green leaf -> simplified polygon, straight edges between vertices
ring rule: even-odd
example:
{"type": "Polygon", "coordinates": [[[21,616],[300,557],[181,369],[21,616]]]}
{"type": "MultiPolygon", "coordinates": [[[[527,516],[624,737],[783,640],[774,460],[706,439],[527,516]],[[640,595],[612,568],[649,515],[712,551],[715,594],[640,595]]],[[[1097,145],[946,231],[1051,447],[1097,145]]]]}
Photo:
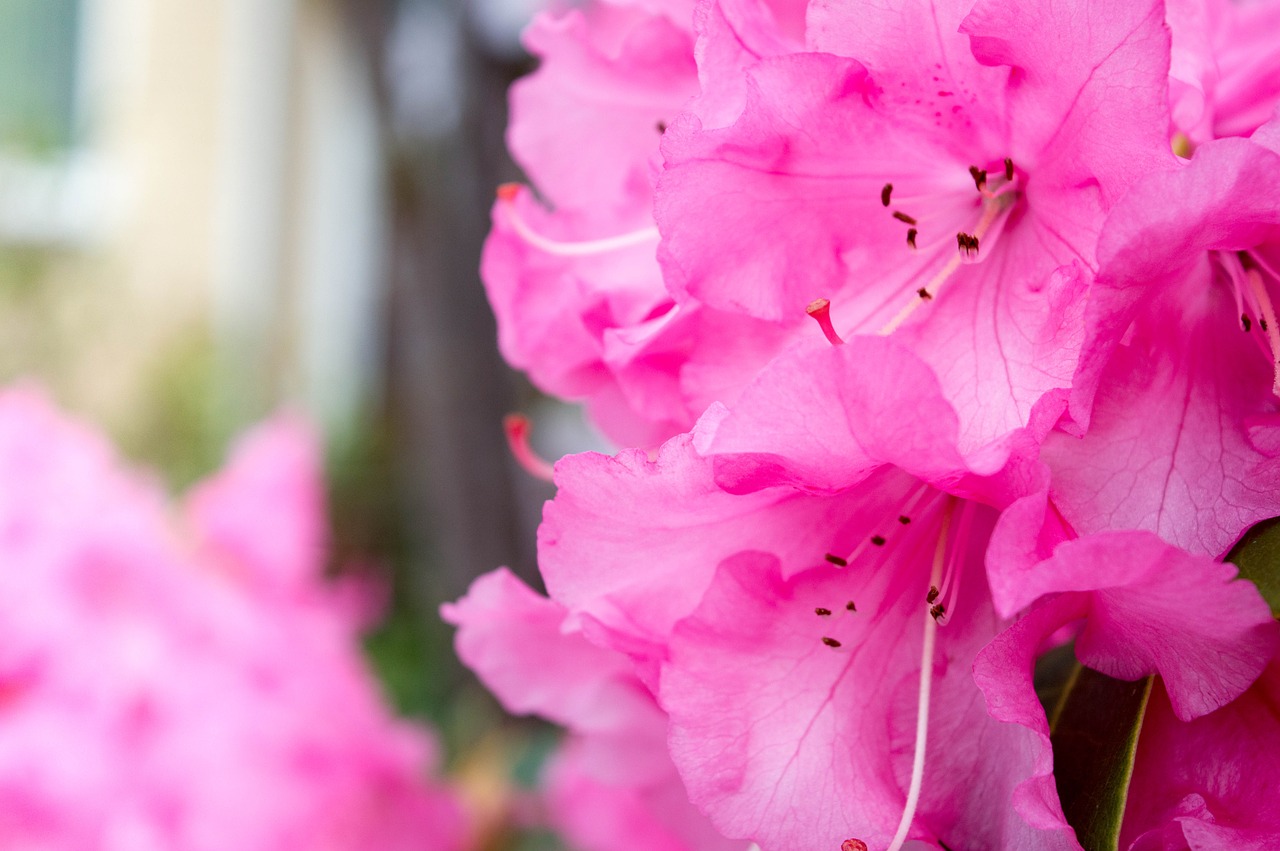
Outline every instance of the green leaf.
{"type": "Polygon", "coordinates": [[[1280,617],[1280,518],[1274,518],[1257,523],[1251,528],[1228,554],[1225,560],[1235,564],[1239,569],[1240,576],[1253,582],[1269,605],[1274,616],[1280,617]]]}
{"type": "Polygon", "coordinates": [[[1075,671],[1065,686],[1051,722],[1051,738],[1057,787],[1065,815],[1085,851],[1117,851],[1122,821],[1140,733],[1153,678],[1132,682],[1117,680],[1077,664],[1075,671]]]}

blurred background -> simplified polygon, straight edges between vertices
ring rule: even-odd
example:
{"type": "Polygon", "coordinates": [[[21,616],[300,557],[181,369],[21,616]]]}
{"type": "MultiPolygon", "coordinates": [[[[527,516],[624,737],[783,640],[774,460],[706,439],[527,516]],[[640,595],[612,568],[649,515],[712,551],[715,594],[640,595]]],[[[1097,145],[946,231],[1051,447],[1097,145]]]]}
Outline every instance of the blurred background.
{"type": "Polygon", "coordinates": [[[367,639],[368,652],[397,708],[439,725],[454,775],[468,777],[480,798],[530,775],[552,734],[530,725],[504,722],[494,702],[458,667],[436,607],[460,595],[475,575],[506,564],[534,583],[534,529],[549,486],[532,479],[510,459],[500,419],[512,410],[543,410],[542,451],[553,458],[590,440],[572,416],[552,410],[502,364],[476,268],[495,185],[519,177],[504,153],[505,87],[532,66],[517,42],[533,0],[0,0],[0,378],[40,380],[62,407],[105,428],[132,460],[159,468],[175,493],[215,467],[235,432],[283,405],[299,407],[321,426],[326,441],[335,542],[332,565],[371,565],[393,588],[388,617],[367,639]]]}

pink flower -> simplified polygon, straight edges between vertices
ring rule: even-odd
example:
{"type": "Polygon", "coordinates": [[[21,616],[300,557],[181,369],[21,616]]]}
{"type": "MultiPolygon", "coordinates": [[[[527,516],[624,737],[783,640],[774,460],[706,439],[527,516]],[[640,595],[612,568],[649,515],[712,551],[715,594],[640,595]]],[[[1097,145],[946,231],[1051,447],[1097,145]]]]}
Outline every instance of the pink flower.
{"type": "Polygon", "coordinates": [[[225,471],[195,492],[186,529],[177,528],[155,483],[126,470],[100,437],[60,417],[36,393],[19,390],[0,394],[0,805],[0,845],[44,849],[356,849],[457,849],[466,839],[458,802],[424,777],[435,761],[435,744],[424,732],[391,719],[359,654],[348,601],[321,582],[323,532],[315,442],[295,420],[279,420],[250,435],[225,471]]]}
{"type": "Polygon", "coordinates": [[[977,655],[973,671],[994,719],[1023,727],[1022,749],[1040,769],[1018,789],[1014,799],[1029,822],[1049,824],[1062,821],[1049,769],[1052,759],[1047,721],[1031,684],[1035,656],[1064,625],[1075,624],[1076,653],[1083,662],[1112,676],[1133,680],[1157,672],[1161,674],[1144,727],[1120,847],[1171,847],[1128,842],[1148,829],[1158,834],[1175,815],[1204,820],[1188,827],[1187,839],[1216,837],[1225,844],[1191,842],[1193,847],[1252,847],[1231,845],[1232,829],[1274,828],[1263,815],[1266,807],[1250,811],[1250,802],[1275,760],[1246,752],[1250,738],[1266,741],[1275,734],[1274,716],[1258,705],[1274,684],[1267,664],[1277,644],[1277,626],[1252,584],[1233,580],[1235,568],[1176,550],[1148,533],[1109,533],[1062,545],[1036,572],[1069,591],[1045,599],[977,655]],[[1238,719],[1252,715],[1257,719],[1243,738],[1238,719]],[[1195,618],[1185,617],[1190,600],[1194,600],[1195,618]],[[1214,828],[1214,816],[1227,819],[1214,828]]]}
{"type": "Polygon", "coordinates": [[[732,50],[715,52],[695,70],[690,8],[674,3],[661,6],[598,3],[560,17],[541,16],[526,34],[530,48],[544,59],[539,71],[513,88],[510,146],[550,206],[513,187],[504,187],[494,208],[494,227],[485,249],[481,272],[498,320],[500,345],[505,357],[545,391],[585,403],[593,420],[611,437],[627,445],[652,446],[689,428],[711,401],[731,401],[760,366],[794,336],[775,323],[705,309],[693,300],[671,298],[655,257],[658,235],[652,216],[652,185],[660,169],[659,141],[668,124],[687,107],[711,122],[740,109],[742,65],[759,58],[758,52],[797,48],[803,35],[803,7],[790,0],[769,6],[749,1],[700,6],[695,17],[701,43],[716,47],[708,32],[733,31],[732,50]],[[700,75],[705,89],[693,102],[700,75]]]}
{"type": "Polygon", "coordinates": [[[1213,556],[1221,556],[1249,525],[1280,512],[1280,429],[1274,393],[1280,347],[1274,304],[1280,290],[1280,155],[1255,141],[1228,139],[1203,144],[1189,165],[1143,178],[1108,218],[1100,250],[1102,266],[1087,315],[1088,340],[1072,392],[1071,413],[1076,423],[1089,429],[1082,439],[1056,432],[1046,440],[1043,457],[1053,469],[1052,500],[1064,519],[1080,534],[1109,529],[1147,529],[1184,548],[1213,556]]]}
{"type": "MultiPolygon", "coordinates": [[[[1052,787],[1051,764],[1017,718],[989,715],[969,666],[1006,625],[987,589],[982,560],[998,509],[1044,498],[1044,471],[1032,459],[1036,444],[1025,431],[968,454],[959,448],[959,421],[927,366],[892,340],[857,338],[842,347],[784,353],[746,390],[732,411],[712,408],[693,435],[670,442],[653,462],[639,456],[565,458],[556,468],[560,493],[547,510],[539,551],[551,592],[592,639],[632,656],[672,717],[671,752],[693,800],[725,834],[772,848],[835,848],[847,837],[896,849],[906,837],[1001,847],[1073,847],[1052,787]],[[992,800],[1013,802],[1002,818],[991,818],[992,800]]],[[[1178,554],[1151,538],[1152,558],[1129,562],[1138,545],[1104,541],[1067,544],[1024,583],[1011,611],[1055,592],[1055,627],[1085,618],[1082,652],[1091,663],[1130,677],[1159,670],[1192,715],[1220,706],[1249,686],[1274,648],[1274,624],[1252,585],[1223,581],[1221,564],[1178,554]],[[1169,624],[1191,587],[1205,602],[1203,632],[1169,624]]]]}
{"type": "Polygon", "coordinates": [[[813,299],[828,297],[838,331],[894,333],[936,369],[947,397],[962,414],[962,445],[973,448],[1029,424],[1042,435],[1057,417],[1054,400],[1036,417],[1041,398],[1069,387],[1078,351],[1081,299],[1095,269],[1094,246],[1104,213],[1136,177],[1167,159],[1168,40],[1159,4],[1077,8],[1048,3],[1014,6],[983,0],[968,11],[968,3],[814,4],[807,20],[811,52],[766,58],[748,70],[746,108],[733,126],[709,129],[687,115],[668,132],[656,204],[666,280],[678,301],[687,295],[711,307],[796,327],[813,299]]]}
{"type": "Polygon", "coordinates": [[[509,186],[500,192],[481,270],[498,322],[503,355],[548,393],[587,401],[597,422],[616,439],[650,445],[687,426],[689,418],[677,386],[671,349],[686,345],[666,331],[673,307],[653,255],[658,240],[651,213],[652,184],[659,166],[658,141],[667,124],[697,89],[688,7],[678,2],[665,8],[636,4],[593,3],[581,10],[538,16],[525,35],[528,48],[543,59],[541,69],[512,88],[511,150],[552,208],[509,186]]]}
{"type": "Polygon", "coordinates": [[[590,644],[581,633],[568,630],[563,606],[535,594],[507,571],[499,570],[476,579],[466,597],[441,609],[445,620],[459,627],[456,639],[458,655],[514,714],[535,714],[567,727],[570,735],[546,771],[544,779],[551,823],[582,851],[612,851],[621,844],[644,851],[710,851],[742,847],[720,837],[689,803],[666,750],[667,719],[623,655],[590,644]]]}

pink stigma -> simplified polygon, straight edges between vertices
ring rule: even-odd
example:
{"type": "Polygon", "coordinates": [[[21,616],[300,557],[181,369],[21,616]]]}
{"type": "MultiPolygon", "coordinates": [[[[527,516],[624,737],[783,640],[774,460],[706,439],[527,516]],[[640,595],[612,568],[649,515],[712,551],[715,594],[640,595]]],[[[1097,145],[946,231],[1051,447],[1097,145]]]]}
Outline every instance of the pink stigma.
{"type": "Polygon", "coordinates": [[[845,341],[840,337],[833,325],[830,315],[830,303],[828,299],[820,298],[810,303],[806,309],[806,313],[816,321],[831,344],[835,346],[843,345],[845,341]]]}
{"type": "Polygon", "coordinates": [[[503,421],[504,429],[510,450],[516,460],[524,470],[534,477],[550,482],[554,482],[554,468],[551,464],[536,454],[529,443],[529,438],[533,425],[525,415],[512,413],[506,416],[503,421]]]}

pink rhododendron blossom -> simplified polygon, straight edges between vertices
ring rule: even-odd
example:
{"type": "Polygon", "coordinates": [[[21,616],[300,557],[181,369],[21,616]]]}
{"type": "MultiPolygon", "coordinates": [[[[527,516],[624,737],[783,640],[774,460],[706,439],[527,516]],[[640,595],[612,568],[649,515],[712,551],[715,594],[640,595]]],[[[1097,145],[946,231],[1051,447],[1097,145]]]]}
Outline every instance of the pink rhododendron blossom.
{"type": "Polygon", "coordinates": [[[1045,394],[1068,387],[1079,348],[1081,300],[1095,267],[1095,242],[1105,211],[1137,176],[1169,156],[1167,135],[1168,39],[1158,4],[1073,8],[1055,4],[902,4],[879,6],[816,3],[808,14],[811,52],[768,58],[749,68],[746,108],[733,126],[707,129],[690,116],[673,126],[663,143],[667,163],[655,200],[666,281],[678,299],[684,292],[712,307],[794,325],[803,322],[805,304],[828,297],[839,333],[893,331],[937,369],[947,396],[963,414],[962,442],[971,448],[1033,423],[1042,434],[1056,415],[1035,419],[1033,410],[1045,394]]]}
{"type": "Polygon", "coordinates": [[[753,373],[795,336],[794,330],[764,320],[708,309],[691,299],[673,300],[654,257],[659,237],[652,216],[652,185],[660,169],[659,138],[685,107],[709,122],[733,120],[742,104],[742,69],[765,53],[799,49],[803,41],[803,5],[790,0],[768,4],[754,0],[728,0],[691,9],[675,2],[661,7],[597,2],[561,17],[541,16],[526,35],[531,49],[544,59],[539,71],[512,89],[511,151],[534,181],[548,207],[513,186],[504,188],[494,209],[494,227],[486,247],[481,270],[497,317],[503,354],[545,391],[585,402],[592,418],[608,435],[628,445],[653,446],[690,427],[711,401],[731,401],[753,373]],[[691,18],[699,34],[701,60],[695,72],[691,18]],[[709,36],[732,31],[732,39],[709,36]]]}
{"type": "Polygon", "coordinates": [[[459,656],[514,714],[536,714],[566,727],[570,735],[546,771],[545,783],[550,819],[575,846],[586,851],[613,851],[622,841],[627,847],[657,851],[710,851],[743,847],[719,836],[689,802],[665,748],[667,719],[623,655],[590,644],[581,633],[566,630],[564,607],[540,597],[503,569],[478,578],[464,598],[442,609],[445,620],[458,626],[456,644],[459,656]]]}
{"type": "Polygon", "coordinates": [[[481,271],[498,321],[500,346],[507,359],[547,392],[587,401],[597,422],[611,435],[626,442],[655,443],[687,426],[690,419],[679,394],[670,348],[686,345],[666,330],[673,307],[654,258],[657,241],[651,210],[652,185],[659,167],[658,141],[667,124],[697,90],[689,7],[683,1],[662,6],[597,2],[562,14],[544,13],[526,31],[526,45],[543,60],[540,69],[512,89],[511,151],[551,206],[548,210],[528,193],[509,189],[499,194],[481,271]]]}
{"type": "Polygon", "coordinates": [[[459,803],[428,780],[436,749],[424,732],[391,719],[359,654],[350,599],[321,582],[323,534],[315,442],[297,422],[285,418],[256,431],[241,445],[227,470],[196,490],[183,528],[174,523],[156,483],[126,470],[101,438],[61,417],[34,392],[21,390],[0,394],[0,715],[0,845],[28,849],[180,849],[459,849],[466,839],[459,803]]]}
{"type": "MultiPolygon", "coordinates": [[[[711,409],[694,434],[673,440],[652,461],[640,455],[571,457],[557,465],[558,497],[548,506],[539,552],[551,591],[596,641],[633,656],[672,717],[671,751],[692,798],[724,833],[772,848],[833,848],[850,836],[883,848],[895,836],[1002,847],[1074,847],[1052,789],[1049,761],[1011,718],[990,717],[968,670],[975,657],[1004,627],[987,589],[982,559],[997,509],[1046,494],[1033,440],[1025,432],[967,454],[959,446],[959,419],[926,364],[892,340],[864,336],[839,347],[790,352],[774,360],[731,409],[711,409]],[[991,800],[1013,800],[1006,818],[990,818],[991,800]]],[[[1205,595],[1216,563],[1185,556],[1151,538],[1159,554],[1132,561],[1133,544],[1076,542],[1042,565],[1014,610],[1055,592],[1055,629],[1083,618],[1082,655],[1105,670],[1130,675],[1165,670],[1175,698],[1197,715],[1226,702],[1250,685],[1273,650],[1274,626],[1251,584],[1229,583],[1205,608],[1204,633],[1172,628],[1173,613],[1192,588],[1205,595]]]]}
{"type": "MultiPolygon", "coordinates": [[[[1042,770],[1021,785],[1013,799],[1028,819],[1046,826],[1062,819],[1048,768],[1052,760],[1047,719],[1032,686],[1032,669],[1039,650],[1062,626],[1085,619],[1076,639],[1076,652],[1083,662],[1114,676],[1132,680],[1155,673],[1161,674],[1143,730],[1124,829],[1127,836],[1165,826],[1177,807],[1192,804],[1201,792],[1229,805],[1219,815],[1235,814],[1242,828],[1252,829],[1268,824],[1258,811],[1250,813],[1247,806],[1256,789],[1250,768],[1257,766],[1265,776],[1273,760],[1246,755],[1238,746],[1242,731],[1235,719],[1252,714],[1257,724],[1248,736],[1265,742],[1276,733],[1274,713],[1258,706],[1273,685],[1266,667],[1277,638],[1277,626],[1252,584],[1233,580],[1235,568],[1173,549],[1148,533],[1108,533],[1063,545],[1041,571],[1079,589],[1048,598],[979,653],[973,671],[994,719],[1026,728],[1022,746],[1042,770]],[[1160,740],[1170,729],[1212,731],[1185,742],[1188,752],[1160,740]],[[1187,617],[1188,601],[1194,601],[1195,617],[1187,617]]],[[[1188,834],[1211,835],[1219,828],[1195,825],[1188,834]]],[[[1183,846],[1121,843],[1121,848],[1159,848],[1183,846]]],[[[1236,846],[1194,843],[1190,847],[1219,848],[1236,846]]],[[[1202,809],[1185,813],[1194,819],[1206,816],[1202,809]]]]}
{"type": "Polygon", "coordinates": [[[1073,390],[1072,418],[1089,426],[1082,439],[1056,432],[1046,440],[1043,457],[1054,470],[1051,493],[1057,510],[1079,534],[1108,529],[1148,529],[1185,549],[1220,556],[1249,525],[1280,512],[1280,427],[1274,393],[1280,355],[1280,338],[1274,306],[1280,290],[1274,258],[1280,257],[1280,154],[1254,142],[1228,138],[1203,145],[1188,165],[1142,179],[1109,217],[1101,248],[1102,268],[1089,311],[1089,340],[1073,390]]]}

